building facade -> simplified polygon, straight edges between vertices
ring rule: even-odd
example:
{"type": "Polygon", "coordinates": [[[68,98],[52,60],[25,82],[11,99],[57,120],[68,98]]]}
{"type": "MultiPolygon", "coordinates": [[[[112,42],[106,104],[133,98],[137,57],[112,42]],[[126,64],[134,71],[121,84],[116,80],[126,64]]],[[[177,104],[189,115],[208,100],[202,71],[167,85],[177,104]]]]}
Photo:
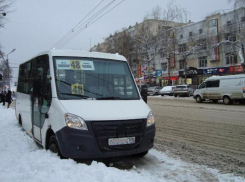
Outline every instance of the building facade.
{"type": "Polygon", "coordinates": [[[124,55],[128,61],[135,78],[144,77],[144,81],[153,85],[173,85],[182,84],[199,85],[205,79],[213,75],[224,75],[245,73],[242,64],[244,61],[244,49],[242,49],[245,42],[245,8],[241,8],[227,13],[219,12],[208,16],[202,21],[194,23],[190,22],[187,24],[158,20],[146,20],[141,23],[137,23],[133,26],[116,33],[106,38],[104,42],[93,47],[91,51],[107,52],[112,53],[118,53],[124,55]]]}

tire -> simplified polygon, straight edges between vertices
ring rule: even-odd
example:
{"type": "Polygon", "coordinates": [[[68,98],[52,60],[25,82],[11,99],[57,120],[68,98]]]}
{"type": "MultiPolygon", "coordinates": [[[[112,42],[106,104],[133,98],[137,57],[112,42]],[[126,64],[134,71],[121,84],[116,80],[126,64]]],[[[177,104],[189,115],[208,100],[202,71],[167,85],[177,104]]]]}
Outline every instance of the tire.
{"type": "Polygon", "coordinates": [[[198,103],[202,103],[202,99],[199,95],[197,96],[196,97],[196,102],[198,103]]]}
{"type": "Polygon", "coordinates": [[[19,117],[19,121],[18,122],[21,127],[22,127],[22,120],[20,115],[19,117]]]}
{"type": "Polygon", "coordinates": [[[177,94],[174,94],[174,97],[177,97],[177,94]]]}
{"type": "Polygon", "coordinates": [[[134,157],[140,158],[145,156],[146,154],[147,156],[148,151],[144,152],[143,152],[136,154],[131,155],[134,157]]]}
{"type": "Polygon", "coordinates": [[[229,96],[225,96],[223,99],[223,103],[226,105],[231,105],[232,103],[232,101],[229,96]]]}
{"type": "Polygon", "coordinates": [[[49,140],[48,148],[52,153],[56,153],[61,159],[65,159],[64,158],[61,153],[59,147],[57,140],[55,135],[52,135],[49,140]]]}
{"type": "Polygon", "coordinates": [[[163,94],[160,96],[165,96],[163,94]]]}
{"type": "Polygon", "coordinates": [[[219,101],[215,99],[216,100],[212,100],[213,103],[217,103],[219,101]]]}

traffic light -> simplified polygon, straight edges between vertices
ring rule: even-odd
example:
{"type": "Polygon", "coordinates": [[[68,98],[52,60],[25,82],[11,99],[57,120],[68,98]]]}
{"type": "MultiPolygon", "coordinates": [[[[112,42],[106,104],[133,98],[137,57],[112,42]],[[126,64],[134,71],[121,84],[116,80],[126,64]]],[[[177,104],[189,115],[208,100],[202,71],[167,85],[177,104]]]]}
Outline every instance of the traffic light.
{"type": "Polygon", "coordinates": [[[0,75],[0,81],[2,81],[2,77],[3,77],[1,73],[0,75]]]}

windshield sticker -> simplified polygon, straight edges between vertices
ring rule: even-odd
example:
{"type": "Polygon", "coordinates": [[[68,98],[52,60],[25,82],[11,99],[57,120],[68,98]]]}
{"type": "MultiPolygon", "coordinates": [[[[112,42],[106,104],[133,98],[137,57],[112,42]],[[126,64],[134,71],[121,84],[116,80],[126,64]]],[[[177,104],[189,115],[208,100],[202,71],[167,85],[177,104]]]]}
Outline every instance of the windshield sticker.
{"type": "Polygon", "coordinates": [[[80,84],[71,84],[71,88],[72,94],[84,95],[84,86],[80,84]]]}
{"type": "Polygon", "coordinates": [[[94,65],[92,61],[81,61],[81,64],[82,70],[94,70],[94,65]]]}
{"type": "Polygon", "coordinates": [[[57,60],[56,63],[58,71],[59,70],[62,70],[69,69],[67,70],[71,69],[71,65],[69,60],[57,60]]]}
{"type": "Polygon", "coordinates": [[[73,60],[58,60],[56,61],[57,69],[60,70],[94,70],[94,66],[93,61],[89,61],[73,60]]]}

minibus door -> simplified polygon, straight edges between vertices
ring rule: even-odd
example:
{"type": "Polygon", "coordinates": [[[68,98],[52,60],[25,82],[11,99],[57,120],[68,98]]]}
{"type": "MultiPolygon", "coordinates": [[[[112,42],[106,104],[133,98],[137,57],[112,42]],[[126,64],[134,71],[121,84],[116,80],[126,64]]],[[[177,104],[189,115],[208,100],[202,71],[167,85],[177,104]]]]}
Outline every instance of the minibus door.
{"type": "Polygon", "coordinates": [[[32,127],[33,137],[38,141],[41,143],[41,128],[42,128],[45,121],[48,117],[47,113],[49,109],[51,102],[51,87],[49,69],[49,65],[48,60],[42,59],[41,58],[37,61],[36,70],[36,79],[34,79],[33,84],[32,106],[32,127]]]}

